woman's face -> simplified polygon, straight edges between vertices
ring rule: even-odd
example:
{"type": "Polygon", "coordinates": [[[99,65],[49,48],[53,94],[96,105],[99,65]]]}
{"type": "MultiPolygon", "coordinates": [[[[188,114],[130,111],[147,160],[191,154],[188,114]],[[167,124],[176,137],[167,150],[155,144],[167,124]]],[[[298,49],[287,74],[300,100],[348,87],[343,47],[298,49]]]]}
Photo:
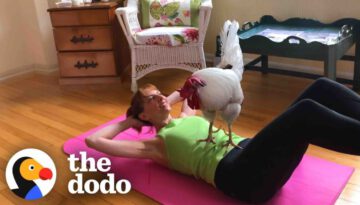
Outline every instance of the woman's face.
{"type": "Polygon", "coordinates": [[[156,89],[145,89],[143,93],[144,95],[144,106],[143,104],[144,109],[143,113],[140,114],[141,118],[142,118],[147,121],[153,122],[157,122],[163,120],[167,118],[171,110],[171,107],[167,99],[164,95],[162,95],[160,91],[156,89]]]}

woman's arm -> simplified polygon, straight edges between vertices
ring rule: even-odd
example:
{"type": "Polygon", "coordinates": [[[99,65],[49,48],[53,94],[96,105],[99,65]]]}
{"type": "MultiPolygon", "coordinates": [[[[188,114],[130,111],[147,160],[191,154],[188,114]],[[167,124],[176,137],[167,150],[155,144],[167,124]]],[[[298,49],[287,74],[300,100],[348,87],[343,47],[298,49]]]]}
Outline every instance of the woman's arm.
{"type": "Polygon", "coordinates": [[[196,115],[196,110],[193,109],[188,106],[188,104],[187,99],[185,100],[184,101],[182,105],[180,116],[181,117],[191,116],[196,115]]]}
{"type": "Polygon", "coordinates": [[[141,158],[152,159],[158,162],[162,156],[159,149],[161,141],[160,140],[162,139],[156,138],[138,141],[122,140],[112,140],[117,134],[131,127],[138,125],[138,121],[130,117],[123,121],[105,127],[99,130],[85,139],[86,143],[89,147],[110,155],[122,157],[137,158],[141,158]]]}
{"type": "Polygon", "coordinates": [[[185,100],[179,95],[181,94],[177,91],[175,91],[172,93],[168,96],[167,95],[167,99],[170,105],[173,105],[179,102],[185,100]]]}
{"type": "Polygon", "coordinates": [[[167,99],[170,105],[176,104],[178,102],[183,101],[182,107],[181,110],[180,117],[182,117],[191,116],[196,114],[196,110],[190,108],[188,105],[187,99],[184,100],[181,96],[180,98],[180,93],[177,91],[175,91],[167,97],[167,99]]]}

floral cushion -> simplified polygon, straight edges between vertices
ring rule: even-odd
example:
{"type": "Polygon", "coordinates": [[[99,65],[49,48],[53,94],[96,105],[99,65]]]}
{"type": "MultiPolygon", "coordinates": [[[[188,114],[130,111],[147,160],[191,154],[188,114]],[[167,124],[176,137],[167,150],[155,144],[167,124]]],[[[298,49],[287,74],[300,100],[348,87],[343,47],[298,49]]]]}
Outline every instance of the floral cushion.
{"type": "Polygon", "coordinates": [[[199,8],[202,0],[141,0],[141,13],[143,28],[155,27],[166,26],[189,26],[198,27],[199,8]]]}
{"type": "Polygon", "coordinates": [[[135,40],[136,44],[144,45],[159,45],[176,46],[181,45],[187,43],[194,43],[198,41],[198,29],[193,27],[157,27],[155,28],[149,28],[135,33],[133,36],[135,40]]]}

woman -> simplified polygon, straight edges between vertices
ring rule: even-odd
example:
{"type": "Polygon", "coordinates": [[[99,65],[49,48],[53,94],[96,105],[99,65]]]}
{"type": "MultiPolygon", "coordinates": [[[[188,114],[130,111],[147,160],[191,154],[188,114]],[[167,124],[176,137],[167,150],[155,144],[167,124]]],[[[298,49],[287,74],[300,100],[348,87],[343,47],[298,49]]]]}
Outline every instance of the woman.
{"type": "Polygon", "coordinates": [[[191,116],[195,113],[184,102],[181,116],[185,118],[173,119],[169,113],[171,109],[170,105],[180,99],[176,91],[166,99],[155,87],[150,85],[139,90],[134,96],[127,114],[128,118],[123,121],[104,128],[86,139],[88,146],[111,155],[127,157],[151,159],[160,164],[185,174],[189,174],[202,179],[215,186],[226,194],[247,202],[263,202],[271,198],[287,181],[301,160],[307,148],[310,143],[326,148],[348,154],[360,155],[360,96],[344,86],[328,79],[321,78],[308,87],[288,109],[264,128],[250,140],[236,136],[235,140],[242,149],[221,146],[227,139],[226,134],[221,130],[214,133],[216,145],[199,141],[207,136],[208,122],[201,117],[191,116]],[[131,127],[139,129],[143,124],[152,124],[158,132],[158,137],[141,141],[132,141],[110,140],[120,132],[131,127]]]}

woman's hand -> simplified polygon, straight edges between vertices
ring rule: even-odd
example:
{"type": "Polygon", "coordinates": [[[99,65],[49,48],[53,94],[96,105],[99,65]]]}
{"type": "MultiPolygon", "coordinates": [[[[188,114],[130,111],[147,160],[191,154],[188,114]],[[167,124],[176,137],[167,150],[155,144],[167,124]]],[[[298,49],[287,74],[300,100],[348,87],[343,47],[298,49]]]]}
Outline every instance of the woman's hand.
{"type": "Polygon", "coordinates": [[[178,102],[183,101],[183,106],[182,104],[181,112],[179,116],[180,118],[188,116],[191,116],[196,114],[196,110],[191,109],[188,105],[187,100],[186,98],[185,100],[179,95],[181,94],[177,91],[175,91],[167,97],[167,99],[170,105],[176,104],[178,102]]]}
{"type": "Polygon", "coordinates": [[[168,96],[167,97],[168,103],[171,105],[177,104],[176,103],[184,100],[181,96],[180,98],[180,93],[177,91],[175,91],[168,96]]]}
{"type": "Polygon", "coordinates": [[[142,126],[146,125],[145,124],[139,120],[135,118],[134,118],[131,116],[130,116],[126,119],[129,126],[130,127],[134,128],[135,129],[139,132],[141,131],[142,126]]]}

